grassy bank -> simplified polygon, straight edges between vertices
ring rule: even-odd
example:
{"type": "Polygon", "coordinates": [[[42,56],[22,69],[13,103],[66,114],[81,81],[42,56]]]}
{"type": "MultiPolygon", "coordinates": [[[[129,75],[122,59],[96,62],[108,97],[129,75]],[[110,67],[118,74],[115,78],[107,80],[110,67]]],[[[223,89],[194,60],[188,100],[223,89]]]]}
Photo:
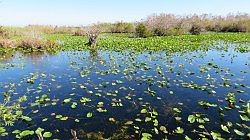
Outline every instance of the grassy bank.
{"type": "MultiPolygon", "coordinates": [[[[209,32],[203,34],[197,35],[193,35],[165,36],[157,36],[145,38],[136,38],[133,33],[104,33],[100,34],[96,48],[97,49],[111,50],[118,51],[126,50],[147,51],[166,51],[175,52],[201,50],[206,50],[212,47],[219,49],[218,43],[233,43],[237,45],[236,49],[241,52],[249,52],[250,50],[249,46],[247,46],[247,43],[250,43],[250,33],[221,33],[209,32]]],[[[7,29],[9,30],[6,35],[2,35],[0,38],[0,51],[11,51],[15,50],[28,51],[37,51],[52,50],[50,51],[66,50],[91,49],[87,44],[88,40],[88,36],[77,36],[70,34],[48,34],[33,30],[15,28],[13,29],[7,29]]]]}

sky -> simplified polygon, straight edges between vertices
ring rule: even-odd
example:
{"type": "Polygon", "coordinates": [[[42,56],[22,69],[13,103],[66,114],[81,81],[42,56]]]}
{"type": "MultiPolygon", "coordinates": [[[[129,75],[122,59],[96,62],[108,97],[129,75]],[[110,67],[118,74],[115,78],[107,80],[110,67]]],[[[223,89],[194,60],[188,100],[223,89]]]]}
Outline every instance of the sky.
{"type": "Polygon", "coordinates": [[[170,13],[178,15],[201,14],[225,15],[228,13],[246,13],[250,14],[250,0],[0,0],[0,25],[17,26],[23,26],[31,24],[34,25],[65,25],[72,26],[87,25],[98,22],[110,22],[123,21],[132,22],[139,21],[144,18],[150,15],[155,14],[166,13],[170,13]]]}

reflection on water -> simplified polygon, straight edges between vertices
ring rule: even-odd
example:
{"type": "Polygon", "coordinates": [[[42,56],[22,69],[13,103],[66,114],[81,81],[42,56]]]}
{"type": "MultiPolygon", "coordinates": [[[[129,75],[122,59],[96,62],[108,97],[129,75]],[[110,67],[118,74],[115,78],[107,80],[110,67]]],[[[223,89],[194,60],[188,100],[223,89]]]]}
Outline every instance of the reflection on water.
{"type": "Polygon", "coordinates": [[[6,53],[4,52],[0,52],[0,57],[1,55],[0,60],[1,63],[6,63],[11,61],[12,60],[15,53],[16,52],[10,52],[6,53]]]}

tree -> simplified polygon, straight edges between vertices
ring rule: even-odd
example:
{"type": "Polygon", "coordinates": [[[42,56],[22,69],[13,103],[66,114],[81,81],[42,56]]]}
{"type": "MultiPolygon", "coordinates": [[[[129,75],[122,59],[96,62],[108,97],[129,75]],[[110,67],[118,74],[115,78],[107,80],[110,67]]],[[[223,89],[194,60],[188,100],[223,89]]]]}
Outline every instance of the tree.
{"type": "Polygon", "coordinates": [[[135,31],[136,29],[136,35],[137,37],[141,37],[145,38],[151,36],[152,34],[143,23],[141,23],[137,25],[135,31]]]}
{"type": "Polygon", "coordinates": [[[193,35],[199,35],[202,29],[201,28],[198,24],[193,24],[190,30],[188,31],[193,35]]]}
{"type": "Polygon", "coordinates": [[[89,27],[85,30],[87,30],[86,33],[86,34],[89,38],[89,42],[86,44],[92,47],[95,47],[97,43],[97,39],[101,31],[96,27],[94,26],[90,26],[92,27],[89,27]]]}

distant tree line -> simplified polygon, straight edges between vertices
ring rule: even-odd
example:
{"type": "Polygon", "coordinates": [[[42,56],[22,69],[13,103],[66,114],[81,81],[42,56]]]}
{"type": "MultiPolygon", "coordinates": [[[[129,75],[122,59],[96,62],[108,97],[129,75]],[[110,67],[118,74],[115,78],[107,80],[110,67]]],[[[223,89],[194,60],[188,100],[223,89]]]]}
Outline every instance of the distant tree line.
{"type": "MultiPolygon", "coordinates": [[[[153,15],[149,16],[145,19],[139,22],[134,23],[124,22],[122,21],[114,23],[97,23],[90,26],[96,29],[103,33],[135,33],[138,35],[143,33],[141,32],[145,32],[144,36],[161,36],[176,35],[189,34],[187,33],[195,34],[199,34],[202,32],[250,32],[250,14],[243,14],[237,13],[239,14],[229,14],[226,16],[215,16],[207,14],[199,15],[177,16],[173,14],[167,14],[153,15]]],[[[86,34],[86,28],[88,29],[89,27],[81,27],[59,26],[48,26],[32,25],[25,27],[26,28],[39,30],[46,33],[53,34],[70,34],[80,36],[86,34]]]]}
{"type": "Polygon", "coordinates": [[[138,24],[137,25],[136,30],[137,32],[142,30],[146,30],[143,28],[147,28],[147,31],[145,31],[145,35],[141,36],[143,37],[152,35],[159,36],[177,35],[188,34],[199,34],[202,32],[250,32],[250,16],[247,14],[229,14],[226,16],[215,16],[206,14],[200,15],[178,16],[171,14],[161,14],[159,15],[152,15],[148,17],[143,21],[138,24]]]}

